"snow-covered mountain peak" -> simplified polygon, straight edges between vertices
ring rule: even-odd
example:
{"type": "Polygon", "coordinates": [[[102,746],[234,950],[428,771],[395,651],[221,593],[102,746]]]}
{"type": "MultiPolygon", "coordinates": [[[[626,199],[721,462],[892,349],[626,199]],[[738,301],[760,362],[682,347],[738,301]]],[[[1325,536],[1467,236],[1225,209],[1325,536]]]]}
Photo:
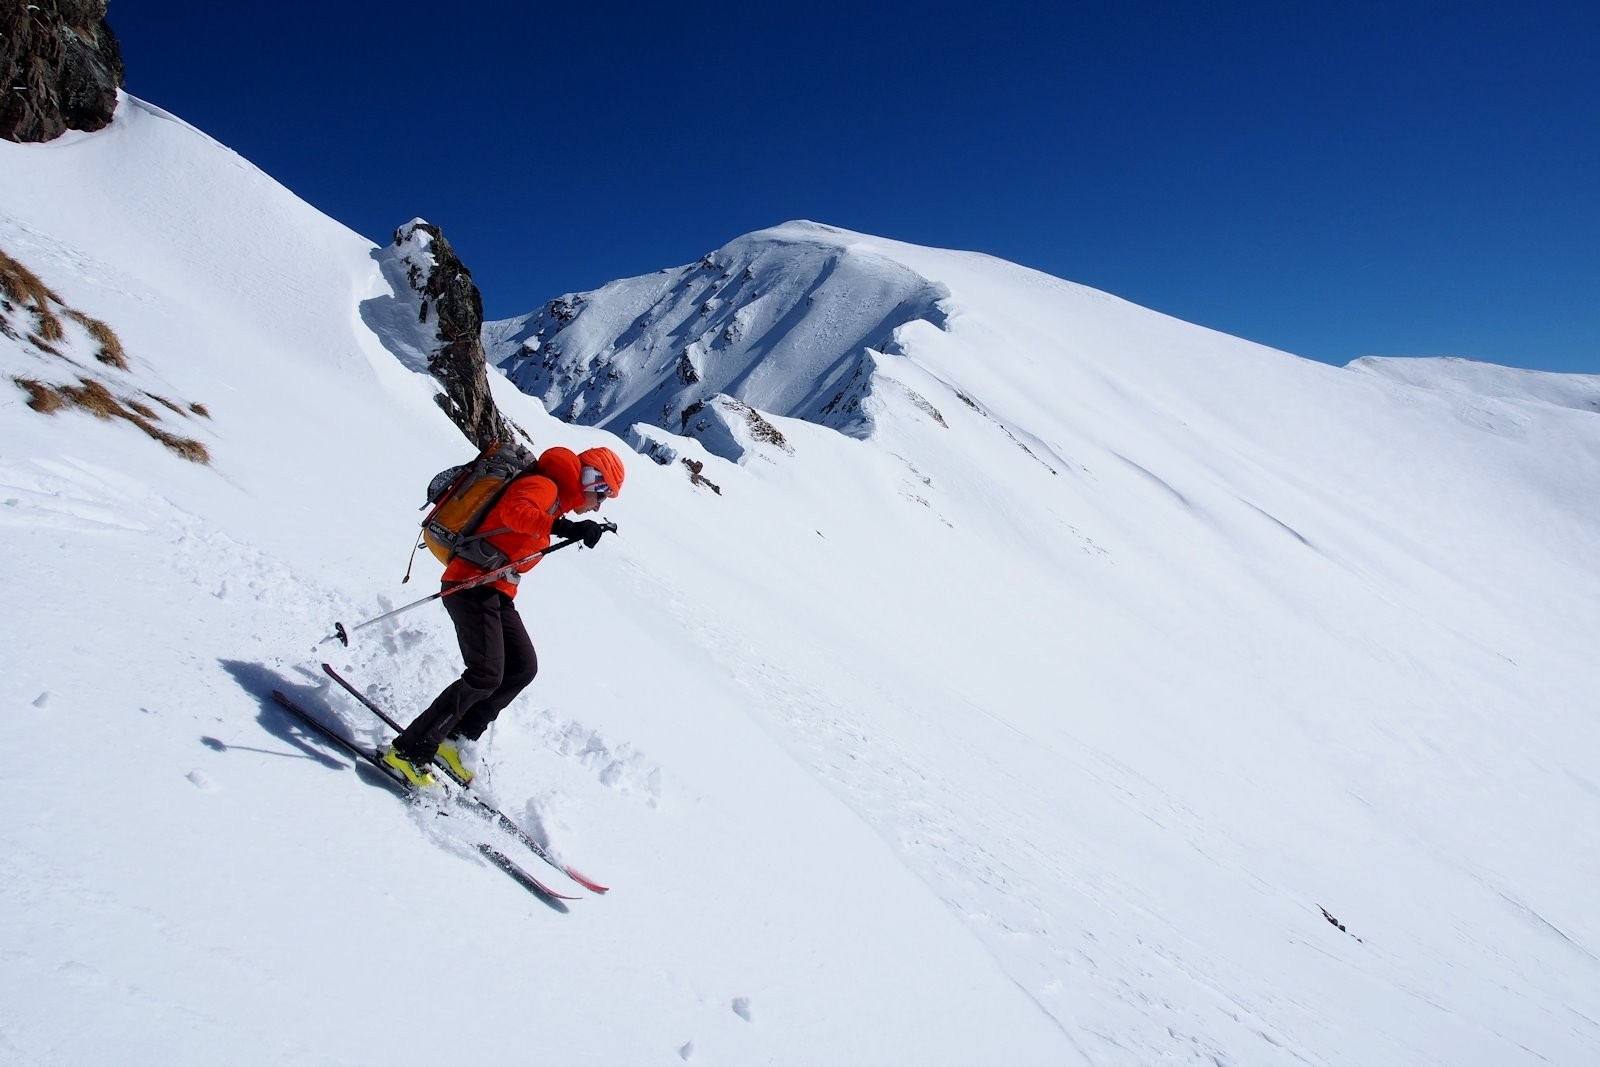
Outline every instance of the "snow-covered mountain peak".
{"type": "Polygon", "coordinates": [[[564,297],[523,318],[489,324],[485,333],[490,355],[516,384],[562,418],[624,432],[638,422],[700,439],[712,453],[736,460],[745,453],[753,413],[798,418],[862,438],[872,433],[872,397],[880,360],[900,350],[899,332],[914,322],[943,328],[948,290],[856,235],[819,224],[796,222],[746,235],[686,266],[612,283],[597,291],[564,297]]]}
{"type": "Polygon", "coordinates": [[[865,440],[893,410],[943,425],[942,410],[961,403],[986,414],[1005,408],[1021,420],[1072,366],[1096,367],[1095,375],[1158,376],[1129,389],[1167,388],[1163,368],[1258,389],[1257,376],[1311,378],[1331,368],[1304,369],[1307,361],[1220,335],[1098,291],[981,253],[927,248],[801,219],[746,234],[688,264],[554,299],[531,315],[486,324],[484,336],[490,360],[558,417],[628,435],[639,424],[697,439],[713,454],[740,462],[755,442],[771,439],[757,419],[798,418],[865,440]]]}

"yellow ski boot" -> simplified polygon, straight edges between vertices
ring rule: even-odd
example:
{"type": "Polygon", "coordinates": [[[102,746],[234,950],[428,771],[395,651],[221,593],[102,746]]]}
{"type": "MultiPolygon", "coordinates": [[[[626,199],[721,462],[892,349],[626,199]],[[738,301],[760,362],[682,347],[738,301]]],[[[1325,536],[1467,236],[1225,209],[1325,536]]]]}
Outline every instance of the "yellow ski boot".
{"type": "Polygon", "coordinates": [[[382,762],[400,773],[412,785],[419,788],[431,787],[437,784],[436,779],[424,768],[419,767],[399,754],[391,744],[383,753],[382,762]]]}
{"type": "Polygon", "coordinates": [[[475,776],[474,772],[466,767],[462,762],[459,748],[450,742],[442,741],[439,745],[435,758],[436,762],[458,782],[464,786],[469,785],[475,776]]]}

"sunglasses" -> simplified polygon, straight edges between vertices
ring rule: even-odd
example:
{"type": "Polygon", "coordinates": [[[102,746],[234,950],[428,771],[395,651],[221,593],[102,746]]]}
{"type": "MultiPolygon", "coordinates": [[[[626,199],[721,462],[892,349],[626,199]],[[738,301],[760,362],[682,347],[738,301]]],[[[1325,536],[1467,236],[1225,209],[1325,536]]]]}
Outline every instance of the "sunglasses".
{"type": "Polygon", "coordinates": [[[582,471],[581,480],[584,492],[591,493],[600,498],[605,498],[611,495],[612,490],[602,474],[597,469],[585,466],[582,471]]]}

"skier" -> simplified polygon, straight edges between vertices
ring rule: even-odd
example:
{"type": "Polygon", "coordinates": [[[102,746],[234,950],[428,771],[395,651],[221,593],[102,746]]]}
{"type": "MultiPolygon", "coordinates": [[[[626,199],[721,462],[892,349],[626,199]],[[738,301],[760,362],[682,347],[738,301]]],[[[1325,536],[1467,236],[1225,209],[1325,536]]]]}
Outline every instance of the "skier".
{"type": "MultiPolygon", "coordinates": [[[[464,783],[474,776],[461,760],[461,741],[478,739],[504,708],[533,680],[537,671],[536,652],[513,602],[521,574],[514,572],[501,579],[442,598],[456,631],[466,670],[386,748],[382,760],[419,787],[436,784],[428,768],[436,756],[464,783]]],[[[484,517],[480,529],[502,531],[486,539],[516,561],[548,547],[552,536],[580,539],[587,548],[595,548],[607,526],[592,519],[571,520],[565,514],[593,512],[620,492],[625,472],[620,458],[609,447],[590,448],[578,455],[559,445],[542,452],[532,473],[519,476],[484,517]]],[[[444,590],[488,572],[458,557],[451,559],[443,575],[444,590]]],[[[525,573],[540,561],[537,557],[518,569],[525,573]]]]}

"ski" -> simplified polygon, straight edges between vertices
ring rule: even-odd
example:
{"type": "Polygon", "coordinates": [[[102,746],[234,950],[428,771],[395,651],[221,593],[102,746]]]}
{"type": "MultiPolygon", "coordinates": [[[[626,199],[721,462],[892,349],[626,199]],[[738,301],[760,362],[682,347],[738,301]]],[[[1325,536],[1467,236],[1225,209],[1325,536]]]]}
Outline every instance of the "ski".
{"type": "MultiPolygon", "coordinates": [[[[364,748],[325,724],[280,690],[274,690],[272,694],[276,702],[315,734],[356,760],[365,762],[378,771],[387,787],[401,799],[409,802],[416,799],[416,790],[383,762],[379,753],[364,748]]],[[[581,899],[558,893],[522,868],[499,850],[486,843],[477,843],[477,851],[524,888],[557,910],[568,911],[563,901],[581,899]]]]}
{"type": "MultiPolygon", "coordinates": [[[[541,844],[498,808],[488,803],[471,790],[471,784],[458,781],[441,760],[434,763],[459,787],[458,797],[475,805],[484,816],[494,819],[499,826],[517,839],[537,856],[585,888],[597,894],[605,894],[610,888],[589,878],[552,856],[541,844]]],[[[321,667],[329,677],[397,733],[403,730],[390,715],[340,674],[330,663],[324,662],[321,667]]]]}

